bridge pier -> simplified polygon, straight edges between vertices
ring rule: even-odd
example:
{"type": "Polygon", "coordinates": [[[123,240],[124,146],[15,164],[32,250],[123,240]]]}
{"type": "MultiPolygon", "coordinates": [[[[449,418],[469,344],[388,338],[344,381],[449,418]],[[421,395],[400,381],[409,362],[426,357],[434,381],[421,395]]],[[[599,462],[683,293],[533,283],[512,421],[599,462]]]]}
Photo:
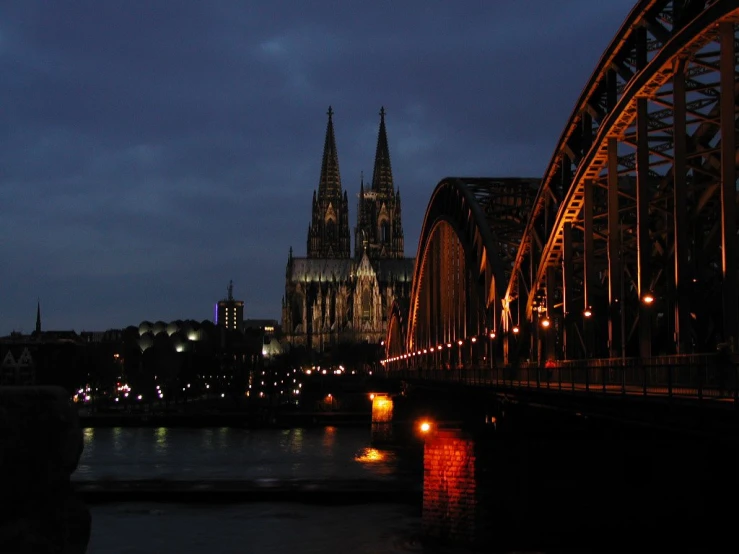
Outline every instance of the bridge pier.
{"type": "MultiPolygon", "coordinates": [[[[695,547],[697,551],[716,551],[727,545],[738,513],[734,504],[724,509],[724,499],[737,497],[736,447],[685,434],[629,425],[598,419],[577,412],[538,407],[536,403],[490,397],[471,397],[444,391],[445,409],[439,412],[437,428],[425,437],[422,527],[429,542],[499,549],[587,549],[592,552],[619,549],[634,550],[695,547]]],[[[433,406],[432,397],[412,398],[411,404],[433,406]]]]}
{"type": "Polygon", "coordinates": [[[383,393],[373,393],[371,417],[371,443],[377,445],[391,444],[393,440],[393,423],[394,401],[391,395],[383,393]]]}

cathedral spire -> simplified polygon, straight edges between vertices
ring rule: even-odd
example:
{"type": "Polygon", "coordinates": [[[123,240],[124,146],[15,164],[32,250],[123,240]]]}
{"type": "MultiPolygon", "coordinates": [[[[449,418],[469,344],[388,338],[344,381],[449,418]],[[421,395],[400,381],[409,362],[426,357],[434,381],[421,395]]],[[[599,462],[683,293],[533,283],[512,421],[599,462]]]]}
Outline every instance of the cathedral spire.
{"type": "Polygon", "coordinates": [[[337,151],[333,123],[333,111],[330,106],[327,113],[328,120],[326,131],[318,191],[314,192],[311,223],[308,234],[308,246],[307,257],[312,258],[331,257],[346,258],[350,257],[350,233],[348,223],[348,197],[342,190],[337,151]]]}
{"type": "Polygon", "coordinates": [[[393,192],[393,180],[390,159],[385,120],[385,110],[383,105],[379,113],[380,117],[380,124],[377,143],[374,168],[372,180],[372,190],[378,192],[393,192]]]}
{"type": "Polygon", "coordinates": [[[318,191],[319,198],[330,197],[341,197],[341,182],[339,169],[338,156],[336,145],[333,122],[333,111],[330,105],[327,112],[328,117],[320,177],[318,191]]]}
{"type": "Polygon", "coordinates": [[[40,300],[37,299],[37,310],[36,319],[35,330],[36,334],[40,334],[41,332],[41,319],[40,304],[40,300]]]}

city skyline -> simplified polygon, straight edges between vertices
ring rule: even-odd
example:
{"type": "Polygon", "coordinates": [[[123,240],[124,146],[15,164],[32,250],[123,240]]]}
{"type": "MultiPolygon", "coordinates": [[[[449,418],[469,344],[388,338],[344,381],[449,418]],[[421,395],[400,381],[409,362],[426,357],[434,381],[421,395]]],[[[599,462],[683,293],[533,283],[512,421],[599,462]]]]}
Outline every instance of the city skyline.
{"type": "Polygon", "coordinates": [[[318,183],[327,108],[332,105],[342,183],[349,196],[349,219],[354,222],[361,172],[371,174],[379,108],[384,105],[395,183],[402,193],[406,256],[415,257],[419,231],[430,192],[446,175],[540,177],[582,88],[634,2],[597,3],[581,0],[557,4],[533,1],[471,4],[381,3],[336,8],[323,1],[296,9],[278,1],[268,6],[226,2],[211,6],[195,2],[134,4],[110,2],[70,6],[25,2],[0,6],[0,63],[7,81],[0,130],[0,230],[2,237],[0,335],[33,329],[39,298],[45,329],[105,330],[149,320],[212,319],[212,308],[233,279],[235,297],[245,301],[244,317],[279,319],[288,249],[304,256],[312,193],[318,183]]]}

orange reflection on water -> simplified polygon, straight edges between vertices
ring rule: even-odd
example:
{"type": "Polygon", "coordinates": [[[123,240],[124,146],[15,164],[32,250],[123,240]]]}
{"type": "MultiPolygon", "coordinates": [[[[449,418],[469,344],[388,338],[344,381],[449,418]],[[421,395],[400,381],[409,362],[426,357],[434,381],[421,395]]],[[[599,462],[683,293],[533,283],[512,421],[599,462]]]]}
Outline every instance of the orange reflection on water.
{"type": "Polygon", "coordinates": [[[327,448],[331,448],[334,446],[336,439],[336,427],[330,426],[326,426],[324,429],[323,441],[323,446],[327,448]]]}
{"type": "Polygon", "coordinates": [[[365,448],[360,450],[355,457],[355,461],[362,463],[372,463],[381,462],[386,460],[386,453],[377,449],[373,448],[365,448]]]}

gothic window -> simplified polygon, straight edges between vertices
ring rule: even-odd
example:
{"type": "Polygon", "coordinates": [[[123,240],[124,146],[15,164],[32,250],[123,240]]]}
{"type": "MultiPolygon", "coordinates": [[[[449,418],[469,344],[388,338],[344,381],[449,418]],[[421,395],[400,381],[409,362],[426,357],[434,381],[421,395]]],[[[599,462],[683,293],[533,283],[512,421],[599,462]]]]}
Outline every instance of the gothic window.
{"type": "Polygon", "coordinates": [[[362,310],[362,321],[370,321],[371,305],[371,296],[369,290],[364,290],[362,293],[362,300],[361,304],[362,310]]]}
{"type": "Polygon", "coordinates": [[[381,234],[380,241],[381,243],[385,244],[390,242],[390,228],[388,220],[383,220],[380,224],[380,236],[381,234]]]}

